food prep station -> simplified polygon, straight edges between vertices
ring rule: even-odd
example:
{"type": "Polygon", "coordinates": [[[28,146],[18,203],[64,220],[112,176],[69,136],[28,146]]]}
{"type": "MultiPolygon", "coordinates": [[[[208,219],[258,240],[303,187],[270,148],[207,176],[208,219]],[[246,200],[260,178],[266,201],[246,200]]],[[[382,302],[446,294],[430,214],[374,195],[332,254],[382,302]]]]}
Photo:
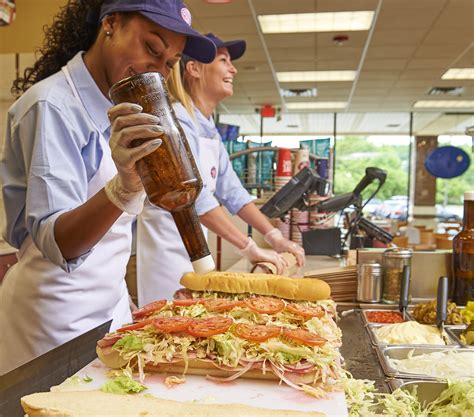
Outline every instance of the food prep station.
{"type": "MultiPolygon", "coordinates": [[[[446,330],[450,337],[450,346],[402,345],[390,345],[378,342],[372,329],[381,325],[375,325],[368,320],[367,313],[372,311],[397,312],[397,307],[388,305],[373,305],[354,303],[338,303],[339,325],[343,333],[341,351],[347,369],[356,379],[367,379],[375,381],[375,386],[379,392],[390,392],[400,387],[410,390],[416,385],[423,384],[417,394],[419,399],[430,398],[443,390],[446,386],[445,382],[429,375],[401,372],[391,366],[390,359],[404,359],[412,351],[414,355],[443,351],[474,352],[473,347],[462,347],[456,336],[463,328],[459,326],[448,326],[446,330]]],[[[19,368],[14,376],[17,381],[14,387],[10,385],[6,377],[0,377],[0,398],[9,398],[0,403],[0,416],[10,417],[23,416],[19,399],[22,395],[41,390],[48,390],[52,386],[57,385],[78,372],[90,363],[95,356],[95,341],[106,331],[107,325],[86,334],[62,346],[31,363],[19,368]],[[42,373],[44,369],[50,369],[53,363],[55,371],[48,374],[42,373]]],[[[405,320],[414,320],[409,312],[405,320]]],[[[411,305],[409,311],[414,310],[411,305]]]]}

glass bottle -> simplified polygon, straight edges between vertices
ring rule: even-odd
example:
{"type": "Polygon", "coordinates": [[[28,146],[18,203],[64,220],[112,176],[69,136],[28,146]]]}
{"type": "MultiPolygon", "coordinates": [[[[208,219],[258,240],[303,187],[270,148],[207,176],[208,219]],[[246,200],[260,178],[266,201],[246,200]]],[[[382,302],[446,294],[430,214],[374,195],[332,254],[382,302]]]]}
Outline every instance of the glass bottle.
{"type": "Polygon", "coordinates": [[[398,303],[400,299],[401,286],[403,274],[403,269],[405,265],[409,266],[411,269],[411,263],[413,252],[411,249],[399,248],[391,248],[384,251],[383,256],[383,303],[393,304],[398,303]]]}
{"type": "Polygon", "coordinates": [[[457,234],[453,240],[453,268],[454,288],[453,301],[459,305],[466,305],[468,301],[474,301],[474,191],[468,191],[464,193],[464,203],[463,226],[461,232],[457,234]]]}
{"type": "MultiPolygon", "coordinates": [[[[201,177],[185,135],[177,119],[171,104],[165,81],[162,75],[156,72],[149,72],[132,76],[118,82],[111,87],[109,95],[114,104],[125,102],[135,103],[143,107],[143,112],[155,115],[160,118],[160,126],[165,130],[165,134],[160,138],[164,141],[160,147],[137,162],[136,166],[149,201],[154,205],[170,212],[173,218],[193,266],[195,272],[207,272],[215,269],[214,261],[208,247],[194,204],[203,186],[201,177]]],[[[149,139],[137,139],[132,142],[132,146],[136,146],[149,139]]]]}

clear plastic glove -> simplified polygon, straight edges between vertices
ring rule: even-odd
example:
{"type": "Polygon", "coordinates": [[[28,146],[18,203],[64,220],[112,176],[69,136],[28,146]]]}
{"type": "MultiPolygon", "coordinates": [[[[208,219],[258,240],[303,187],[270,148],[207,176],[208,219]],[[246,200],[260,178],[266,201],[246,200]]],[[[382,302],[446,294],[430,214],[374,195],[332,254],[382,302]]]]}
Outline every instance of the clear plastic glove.
{"type": "Polygon", "coordinates": [[[143,186],[135,165],[138,160],[156,150],[163,143],[159,138],[165,131],[158,125],[160,121],[158,117],[142,112],[141,106],[129,103],[121,103],[111,108],[107,113],[112,126],[109,144],[111,149],[111,153],[118,172],[105,186],[105,191],[109,199],[120,209],[130,214],[137,214],[141,211],[145,197],[143,186]],[[139,146],[131,147],[131,142],[137,139],[147,140],[139,146]]]}
{"type": "Polygon", "coordinates": [[[278,253],[273,250],[260,248],[253,239],[249,238],[248,243],[245,248],[235,251],[240,255],[246,258],[253,264],[260,262],[269,262],[275,265],[277,269],[277,274],[281,275],[285,266],[287,266],[286,262],[278,253]]]}
{"type": "Polygon", "coordinates": [[[287,252],[292,253],[296,258],[298,267],[303,267],[305,264],[305,253],[303,248],[299,245],[283,237],[281,231],[275,228],[266,233],[264,239],[276,252],[280,253],[287,252]]]}

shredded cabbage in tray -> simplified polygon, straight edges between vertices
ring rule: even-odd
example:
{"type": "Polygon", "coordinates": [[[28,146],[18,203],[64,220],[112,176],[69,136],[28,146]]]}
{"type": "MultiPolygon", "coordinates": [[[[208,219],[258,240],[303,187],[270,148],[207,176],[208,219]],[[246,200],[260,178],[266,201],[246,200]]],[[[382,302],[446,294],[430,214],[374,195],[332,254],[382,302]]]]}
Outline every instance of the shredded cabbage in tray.
{"type": "Polygon", "coordinates": [[[474,378],[474,352],[460,352],[447,350],[445,351],[436,352],[413,356],[414,351],[410,351],[406,359],[388,359],[391,366],[401,372],[413,374],[425,375],[433,377],[452,380],[465,379],[470,379],[474,378]]]}
{"type": "Polygon", "coordinates": [[[474,380],[466,381],[459,381],[450,383],[447,389],[442,392],[438,399],[426,405],[420,403],[416,396],[416,390],[413,394],[401,389],[397,389],[392,394],[382,393],[377,393],[374,386],[374,381],[353,379],[349,372],[347,376],[344,380],[345,396],[349,411],[349,417],[357,417],[361,416],[368,417],[382,416],[401,417],[474,417],[474,380]]]}

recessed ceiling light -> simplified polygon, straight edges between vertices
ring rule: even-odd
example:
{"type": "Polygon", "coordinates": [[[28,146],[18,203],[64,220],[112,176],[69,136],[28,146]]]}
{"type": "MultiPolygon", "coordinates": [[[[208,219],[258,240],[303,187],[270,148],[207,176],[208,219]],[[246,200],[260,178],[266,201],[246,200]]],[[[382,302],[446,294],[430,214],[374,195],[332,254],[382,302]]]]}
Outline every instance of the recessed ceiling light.
{"type": "Polygon", "coordinates": [[[317,97],[317,88],[309,88],[295,89],[289,88],[291,89],[286,89],[280,88],[280,92],[283,97],[317,97]]]}
{"type": "Polygon", "coordinates": [[[442,75],[441,79],[445,80],[452,79],[474,79],[474,68],[451,68],[442,75]]]}
{"type": "Polygon", "coordinates": [[[335,12],[313,13],[284,14],[268,15],[259,15],[258,17],[261,29],[264,34],[277,33],[320,32],[351,31],[357,31],[368,30],[372,23],[374,11],[353,11],[351,12],[335,12]]]}
{"type": "Polygon", "coordinates": [[[335,71],[301,71],[281,72],[277,72],[277,77],[279,82],[321,82],[344,81],[353,81],[356,76],[356,71],[350,70],[344,70],[340,71],[333,70],[335,71]]]}
{"type": "Polygon", "coordinates": [[[347,102],[294,102],[286,104],[287,108],[291,110],[301,110],[322,109],[341,109],[347,107],[347,102]]]}
{"type": "Polygon", "coordinates": [[[434,87],[429,90],[428,95],[440,96],[442,95],[457,96],[461,96],[464,92],[464,87],[434,87]]]}
{"type": "Polygon", "coordinates": [[[421,100],[414,103],[413,107],[416,108],[474,108],[474,100],[421,100]]]}

